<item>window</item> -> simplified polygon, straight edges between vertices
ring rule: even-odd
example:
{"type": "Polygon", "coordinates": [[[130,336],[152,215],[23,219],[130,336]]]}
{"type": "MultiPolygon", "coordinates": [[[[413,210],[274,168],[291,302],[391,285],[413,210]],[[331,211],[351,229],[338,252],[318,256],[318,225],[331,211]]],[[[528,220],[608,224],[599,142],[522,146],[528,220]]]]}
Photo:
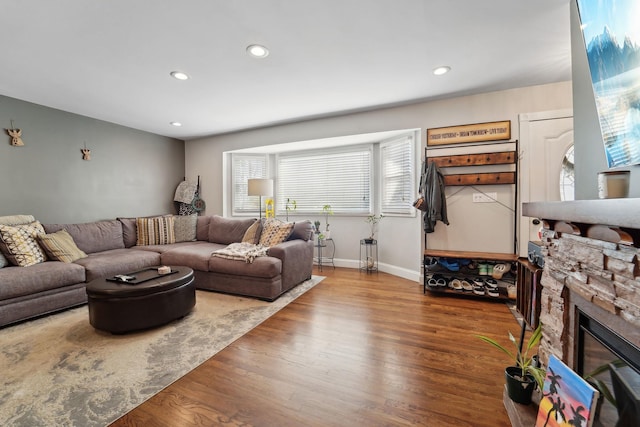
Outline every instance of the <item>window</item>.
{"type": "Polygon", "coordinates": [[[239,214],[253,214],[259,212],[260,206],[260,197],[246,195],[248,191],[247,184],[249,178],[268,178],[267,172],[268,158],[266,155],[244,154],[233,153],[232,156],[232,169],[231,173],[232,179],[232,211],[234,215],[239,214]]]}
{"type": "Polygon", "coordinates": [[[386,142],[380,143],[381,209],[382,214],[394,214],[413,215],[414,211],[412,206],[412,202],[415,194],[414,181],[414,150],[413,137],[409,135],[401,138],[386,142]]]}
{"type": "Polygon", "coordinates": [[[372,154],[372,145],[345,148],[282,154],[277,157],[277,184],[276,197],[278,205],[277,209],[279,214],[284,214],[287,199],[295,200],[297,205],[296,213],[319,214],[325,204],[331,205],[333,212],[337,214],[368,214],[372,211],[371,196],[372,154]]]}

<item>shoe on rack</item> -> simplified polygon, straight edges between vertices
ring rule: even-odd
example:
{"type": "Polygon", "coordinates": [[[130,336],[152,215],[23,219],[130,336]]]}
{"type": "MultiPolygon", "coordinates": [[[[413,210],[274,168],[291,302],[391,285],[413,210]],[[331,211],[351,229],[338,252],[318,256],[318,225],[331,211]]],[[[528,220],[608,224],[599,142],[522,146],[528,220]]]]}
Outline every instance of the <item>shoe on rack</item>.
{"type": "Polygon", "coordinates": [[[460,279],[453,277],[449,283],[449,287],[450,287],[455,290],[460,291],[464,288],[462,286],[462,282],[460,279]]]}
{"type": "Polygon", "coordinates": [[[497,281],[491,278],[486,278],[485,280],[484,278],[485,287],[490,288],[497,288],[498,286],[497,281]]]}
{"type": "Polygon", "coordinates": [[[428,270],[431,270],[435,268],[438,264],[438,259],[434,257],[425,257],[424,262],[424,268],[428,270]]]}
{"type": "Polygon", "coordinates": [[[492,297],[499,297],[499,294],[498,287],[486,287],[486,294],[492,297]]]}
{"type": "Polygon", "coordinates": [[[458,263],[457,259],[453,258],[440,258],[438,261],[440,265],[441,265],[450,271],[455,272],[459,271],[460,267],[459,263],[458,263]]]}
{"type": "Polygon", "coordinates": [[[493,265],[492,277],[495,279],[501,279],[502,277],[509,269],[506,264],[501,264],[501,263],[494,266],[493,265]]]}
{"type": "Polygon", "coordinates": [[[478,265],[478,267],[479,273],[477,274],[484,276],[484,275],[488,275],[488,264],[484,262],[480,262],[478,265]]]}
{"type": "Polygon", "coordinates": [[[485,287],[483,283],[478,284],[478,283],[474,281],[473,292],[474,294],[479,295],[484,295],[485,293],[485,287]]]}
{"type": "Polygon", "coordinates": [[[491,276],[493,275],[494,265],[493,263],[488,263],[487,266],[487,275],[491,276]]]}
{"type": "Polygon", "coordinates": [[[446,281],[442,276],[438,274],[435,274],[431,276],[427,283],[429,287],[446,287],[447,285],[446,281]]]}
{"type": "Polygon", "coordinates": [[[474,285],[467,279],[462,279],[461,281],[462,289],[465,291],[469,292],[473,291],[474,285]]]}

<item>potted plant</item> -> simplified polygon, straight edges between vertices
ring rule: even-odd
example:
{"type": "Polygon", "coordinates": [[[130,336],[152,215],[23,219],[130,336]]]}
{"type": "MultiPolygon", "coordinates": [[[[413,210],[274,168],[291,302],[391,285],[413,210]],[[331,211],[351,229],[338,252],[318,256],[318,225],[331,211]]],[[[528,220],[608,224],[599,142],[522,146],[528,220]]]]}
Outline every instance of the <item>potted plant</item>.
{"type": "Polygon", "coordinates": [[[376,225],[383,219],[383,214],[377,215],[373,214],[375,215],[370,215],[364,220],[369,224],[370,228],[370,234],[369,238],[365,239],[365,242],[369,243],[373,242],[376,229],[376,225]]]}
{"type": "Polygon", "coordinates": [[[314,223],[314,230],[315,234],[319,234],[320,232],[320,222],[319,220],[315,220],[314,223]]]}
{"type": "Polygon", "coordinates": [[[329,215],[333,215],[333,213],[332,208],[330,204],[325,204],[322,208],[322,212],[321,212],[325,217],[326,224],[325,231],[325,238],[329,239],[330,237],[330,232],[329,228],[330,224],[328,219],[329,215]]]}
{"type": "Polygon", "coordinates": [[[296,200],[292,200],[289,198],[288,197],[285,204],[286,218],[287,223],[288,221],[288,216],[290,211],[295,211],[297,208],[297,204],[296,200]]]}
{"type": "Polygon", "coordinates": [[[480,339],[490,344],[503,352],[513,361],[514,365],[510,366],[505,369],[505,377],[507,385],[507,391],[510,398],[515,402],[523,404],[531,404],[531,397],[536,385],[542,390],[544,382],[546,371],[535,363],[537,356],[530,353],[540,341],[542,337],[541,323],[530,337],[523,352],[511,332],[509,332],[509,339],[514,345],[515,351],[511,351],[496,341],[486,336],[476,335],[480,339]]]}

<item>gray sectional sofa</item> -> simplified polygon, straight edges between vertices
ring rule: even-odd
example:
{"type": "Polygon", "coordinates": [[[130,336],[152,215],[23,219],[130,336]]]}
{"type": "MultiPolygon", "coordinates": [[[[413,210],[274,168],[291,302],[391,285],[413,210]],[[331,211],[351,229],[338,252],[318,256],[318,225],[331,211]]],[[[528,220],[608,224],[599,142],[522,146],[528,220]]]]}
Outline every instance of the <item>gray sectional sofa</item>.
{"type": "Polygon", "coordinates": [[[213,252],[235,242],[240,242],[256,219],[229,219],[214,215],[194,217],[195,229],[195,239],[166,244],[137,245],[136,218],[122,218],[79,224],[42,224],[47,234],[64,229],[70,234],[78,248],[88,256],[69,263],[49,260],[25,267],[9,266],[0,269],[0,327],[24,320],[86,303],[87,299],[85,284],[94,279],[130,272],[152,266],[167,265],[187,266],[194,269],[196,288],[253,297],[272,302],[285,292],[311,277],[314,251],[312,225],[308,220],[296,223],[286,241],[269,247],[267,256],[258,256],[251,262],[214,256],[213,252]]]}

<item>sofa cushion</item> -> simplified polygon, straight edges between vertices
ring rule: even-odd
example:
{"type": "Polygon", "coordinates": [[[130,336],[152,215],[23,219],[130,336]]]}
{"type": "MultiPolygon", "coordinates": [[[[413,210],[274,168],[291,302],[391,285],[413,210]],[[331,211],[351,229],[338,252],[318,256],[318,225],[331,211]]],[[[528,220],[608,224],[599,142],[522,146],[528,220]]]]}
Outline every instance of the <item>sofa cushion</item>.
{"type": "Polygon", "coordinates": [[[211,216],[197,216],[196,233],[196,239],[199,241],[209,241],[209,227],[211,216]]]}
{"type": "Polygon", "coordinates": [[[164,265],[180,265],[189,267],[195,270],[208,271],[209,265],[209,261],[212,257],[212,253],[216,250],[224,248],[225,245],[207,242],[198,242],[198,244],[187,245],[176,247],[171,250],[161,254],[161,263],[164,265]]]}
{"type": "Polygon", "coordinates": [[[252,263],[247,263],[240,260],[233,260],[217,257],[210,257],[208,269],[211,272],[236,276],[263,278],[273,278],[282,274],[282,261],[278,258],[267,256],[256,257],[252,263]]]}
{"type": "Polygon", "coordinates": [[[82,251],[78,248],[70,234],[64,229],[51,234],[41,234],[37,236],[38,243],[39,243],[46,253],[49,259],[69,263],[79,259],[87,257],[87,254],[82,251]]]}
{"type": "Polygon", "coordinates": [[[13,264],[18,266],[25,267],[40,263],[46,260],[46,256],[44,252],[37,242],[36,237],[39,234],[44,234],[44,230],[39,221],[34,221],[33,223],[13,226],[0,224],[0,239],[3,243],[2,251],[8,260],[13,264]]]}
{"type": "Polygon", "coordinates": [[[136,245],[140,246],[147,245],[154,245],[175,243],[174,220],[173,216],[157,216],[159,217],[141,218],[136,218],[137,238],[136,245]]]}
{"type": "Polygon", "coordinates": [[[216,215],[211,217],[209,225],[209,235],[208,242],[217,243],[226,245],[237,242],[241,242],[247,229],[255,222],[255,218],[242,219],[226,218],[216,215]]]}
{"type": "Polygon", "coordinates": [[[114,249],[119,249],[124,248],[123,231],[120,221],[116,220],[105,220],[95,222],[75,224],[45,224],[43,229],[49,234],[64,229],[69,233],[80,250],[88,254],[114,249]]]}
{"type": "Polygon", "coordinates": [[[198,216],[196,213],[192,215],[174,215],[174,224],[175,242],[179,242],[192,241],[196,240],[196,228],[198,216]]]}
{"type": "MultiPolygon", "coordinates": [[[[13,226],[15,225],[28,224],[35,221],[34,215],[27,215],[17,214],[19,215],[0,216],[0,224],[13,226]]],[[[7,259],[3,254],[1,248],[0,251],[0,268],[10,265],[9,261],[7,259]]],[[[0,238],[0,247],[3,245],[3,244],[0,238]]]]}
{"type": "Polygon", "coordinates": [[[86,270],[86,281],[88,282],[97,278],[104,277],[110,277],[117,274],[130,273],[141,270],[148,267],[160,265],[160,254],[156,252],[138,250],[134,249],[114,249],[106,251],[89,254],[89,256],[75,261],[76,264],[83,266],[86,270]]]}
{"type": "Polygon", "coordinates": [[[123,240],[125,248],[129,248],[135,246],[137,241],[137,235],[136,218],[128,218],[118,217],[117,220],[121,223],[123,235],[123,240]]]}
{"type": "Polygon", "coordinates": [[[286,241],[293,231],[294,223],[283,222],[275,218],[268,218],[263,225],[259,241],[259,244],[268,247],[273,246],[286,241]]]}
{"type": "Polygon", "coordinates": [[[20,267],[12,266],[0,270],[0,284],[9,286],[0,286],[0,300],[4,300],[34,294],[52,289],[55,289],[85,282],[85,270],[82,266],[72,263],[69,264],[56,261],[48,261],[27,267],[20,267]]]}

